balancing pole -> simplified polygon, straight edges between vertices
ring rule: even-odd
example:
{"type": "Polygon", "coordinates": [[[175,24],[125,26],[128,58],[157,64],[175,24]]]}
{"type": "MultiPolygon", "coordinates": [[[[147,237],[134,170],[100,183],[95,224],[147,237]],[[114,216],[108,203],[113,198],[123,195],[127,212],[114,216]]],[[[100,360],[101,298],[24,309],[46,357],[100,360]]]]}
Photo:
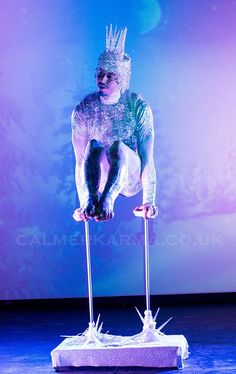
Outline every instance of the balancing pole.
{"type": "Polygon", "coordinates": [[[91,327],[94,321],[93,304],[92,284],[91,267],[90,245],[89,230],[89,225],[88,221],[85,221],[85,231],[86,247],[86,251],[87,271],[87,278],[88,286],[89,306],[89,311],[90,321],[90,325],[91,327]]]}
{"type": "Polygon", "coordinates": [[[149,264],[149,246],[148,227],[148,218],[144,218],[144,239],[145,257],[145,282],[146,300],[146,310],[149,311],[150,309],[150,283],[149,264]]]}

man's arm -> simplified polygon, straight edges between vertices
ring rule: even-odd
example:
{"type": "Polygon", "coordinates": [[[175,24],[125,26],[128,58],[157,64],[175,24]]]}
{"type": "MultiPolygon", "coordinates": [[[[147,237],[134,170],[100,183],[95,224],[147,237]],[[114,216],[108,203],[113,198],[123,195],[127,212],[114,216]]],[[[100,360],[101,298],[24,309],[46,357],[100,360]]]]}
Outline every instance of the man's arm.
{"type": "Polygon", "coordinates": [[[87,143],[87,133],[85,125],[83,123],[79,114],[75,109],[72,113],[71,121],[72,129],[72,143],[74,151],[76,163],[75,168],[75,179],[78,196],[81,208],[83,206],[85,195],[85,181],[82,180],[80,172],[84,154],[87,143]]]}
{"type": "Polygon", "coordinates": [[[152,218],[156,217],[158,211],[155,204],[156,194],[156,173],[153,156],[154,146],[154,138],[153,117],[152,112],[150,108],[147,104],[142,104],[139,110],[139,124],[140,124],[138,140],[138,152],[141,162],[141,178],[143,189],[143,200],[142,205],[134,210],[134,214],[137,215],[148,218],[152,218]]]}
{"type": "Polygon", "coordinates": [[[149,133],[143,140],[138,152],[141,160],[141,177],[143,189],[143,205],[146,204],[155,205],[156,189],[156,172],[154,164],[153,153],[154,140],[153,139],[153,133],[149,133]]]}

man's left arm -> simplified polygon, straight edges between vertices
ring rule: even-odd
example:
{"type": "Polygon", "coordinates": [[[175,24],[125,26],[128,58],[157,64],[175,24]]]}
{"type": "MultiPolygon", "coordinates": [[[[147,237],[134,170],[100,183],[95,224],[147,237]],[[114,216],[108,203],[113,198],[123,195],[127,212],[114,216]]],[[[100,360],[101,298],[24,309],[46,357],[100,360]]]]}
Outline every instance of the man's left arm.
{"type": "Polygon", "coordinates": [[[155,168],[153,155],[154,149],[154,139],[153,116],[150,108],[147,104],[140,111],[139,117],[140,126],[140,130],[138,138],[138,152],[141,162],[141,178],[143,189],[143,197],[142,206],[134,208],[134,214],[146,218],[155,218],[158,213],[158,209],[155,204],[156,194],[156,172],[155,168]]]}

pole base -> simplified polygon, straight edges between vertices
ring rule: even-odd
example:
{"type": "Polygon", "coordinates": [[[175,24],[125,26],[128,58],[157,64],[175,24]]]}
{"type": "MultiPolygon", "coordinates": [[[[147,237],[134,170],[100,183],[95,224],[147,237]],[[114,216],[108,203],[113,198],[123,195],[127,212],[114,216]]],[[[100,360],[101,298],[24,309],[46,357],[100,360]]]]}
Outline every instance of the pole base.
{"type": "Polygon", "coordinates": [[[142,342],[134,341],[132,336],[116,336],[108,335],[104,334],[103,344],[99,346],[96,343],[84,344],[84,336],[78,336],[75,338],[67,338],[51,352],[52,364],[56,372],[71,367],[142,367],[165,368],[169,367],[184,368],[183,360],[188,357],[188,344],[186,338],[182,335],[175,335],[163,336],[157,341],[149,343],[142,342]]]}

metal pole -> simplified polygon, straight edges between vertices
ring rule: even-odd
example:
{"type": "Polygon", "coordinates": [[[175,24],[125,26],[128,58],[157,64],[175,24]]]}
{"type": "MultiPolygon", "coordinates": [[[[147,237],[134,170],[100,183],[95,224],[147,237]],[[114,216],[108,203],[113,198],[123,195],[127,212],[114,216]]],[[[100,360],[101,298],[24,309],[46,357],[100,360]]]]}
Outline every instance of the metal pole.
{"type": "Polygon", "coordinates": [[[87,269],[87,275],[88,289],[89,303],[89,307],[90,323],[93,323],[94,319],[93,308],[93,304],[92,285],[91,266],[90,246],[89,229],[89,225],[88,221],[85,221],[85,231],[86,247],[86,251],[87,269]]]}
{"type": "Polygon", "coordinates": [[[144,229],[145,247],[145,281],[146,299],[146,310],[150,310],[150,284],[149,265],[149,246],[148,227],[148,218],[144,218],[144,229]]]}

